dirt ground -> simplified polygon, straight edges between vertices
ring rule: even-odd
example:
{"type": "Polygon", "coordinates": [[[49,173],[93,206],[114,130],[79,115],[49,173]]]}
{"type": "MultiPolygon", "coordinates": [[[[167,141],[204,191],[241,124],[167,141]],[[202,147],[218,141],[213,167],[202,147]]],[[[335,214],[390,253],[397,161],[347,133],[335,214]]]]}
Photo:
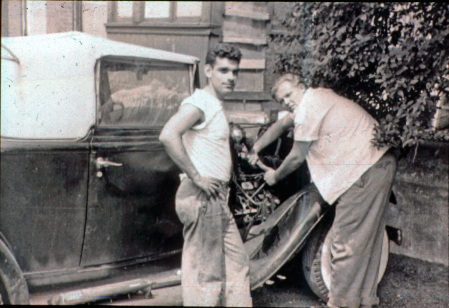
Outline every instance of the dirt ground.
{"type": "MultiPolygon", "coordinates": [[[[400,255],[390,254],[389,262],[383,279],[379,285],[378,292],[380,299],[380,303],[379,307],[395,307],[420,308],[449,307],[449,288],[448,283],[449,271],[447,266],[428,262],[400,255]]],[[[282,269],[280,273],[287,278],[282,281],[272,279],[276,282],[272,285],[267,285],[252,292],[253,298],[253,303],[255,307],[325,307],[325,304],[316,297],[310,290],[300,275],[292,274],[298,271],[296,264],[289,264],[282,269]]]]}
{"type": "Polygon", "coordinates": [[[390,254],[390,258],[385,275],[379,286],[378,292],[381,307],[449,307],[449,288],[448,284],[449,272],[448,267],[438,264],[423,261],[399,255],[390,254]]]}

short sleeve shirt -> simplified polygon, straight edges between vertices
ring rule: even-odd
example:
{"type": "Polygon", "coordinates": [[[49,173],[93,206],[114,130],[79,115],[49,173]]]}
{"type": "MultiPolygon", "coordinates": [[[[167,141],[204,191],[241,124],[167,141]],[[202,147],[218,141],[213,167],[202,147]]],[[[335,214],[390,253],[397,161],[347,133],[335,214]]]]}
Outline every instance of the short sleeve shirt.
{"type": "Polygon", "coordinates": [[[384,147],[379,149],[372,145],[373,131],[376,121],[364,109],[354,102],[339,95],[330,89],[320,88],[311,88],[306,90],[300,103],[295,111],[294,126],[294,140],[311,142],[306,158],[310,171],[312,179],[323,197],[329,204],[333,203],[361,177],[373,164],[377,162],[388,149],[384,147]]]}
{"type": "Polygon", "coordinates": [[[212,177],[226,182],[230,180],[232,168],[232,162],[229,143],[229,125],[220,101],[206,91],[197,88],[194,94],[183,101],[180,105],[190,104],[196,107],[202,111],[204,115],[204,121],[188,130],[182,137],[187,153],[193,164],[201,176],[212,177]]]}

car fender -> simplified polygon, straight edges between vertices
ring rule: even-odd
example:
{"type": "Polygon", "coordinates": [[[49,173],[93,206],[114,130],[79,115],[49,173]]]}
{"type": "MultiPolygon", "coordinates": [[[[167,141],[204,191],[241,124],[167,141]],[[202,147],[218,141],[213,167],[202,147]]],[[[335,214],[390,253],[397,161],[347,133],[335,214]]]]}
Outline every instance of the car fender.
{"type": "Polygon", "coordinates": [[[260,286],[278,271],[281,267],[298,253],[305,243],[310,233],[321,220],[331,207],[323,200],[315,186],[311,184],[292,196],[277,208],[273,214],[269,216],[267,220],[252,230],[245,245],[247,251],[250,256],[251,289],[254,289],[260,286]]]}
{"type": "Polygon", "coordinates": [[[22,272],[11,251],[3,240],[0,240],[0,290],[2,293],[2,299],[1,299],[4,304],[29,304],[29,293],[27,284],[22,272]]]}

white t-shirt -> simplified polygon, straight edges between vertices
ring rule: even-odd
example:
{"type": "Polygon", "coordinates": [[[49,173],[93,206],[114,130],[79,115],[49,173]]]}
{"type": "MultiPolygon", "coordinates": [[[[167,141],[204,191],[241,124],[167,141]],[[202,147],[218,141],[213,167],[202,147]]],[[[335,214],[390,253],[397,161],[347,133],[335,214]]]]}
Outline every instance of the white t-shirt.
{"type": "Polygon", "coordinates": [[[320,88],[306,90],[300,103],[295,112],[295,124],[294,137],[295,141],[307,141],[311,142],[306,158],[311,174],[312,179],[323,197],[329,204],[333,203],[359,179],[361,175],[377,162],[388,149],[387,147],[377,149],[372,143],[374,126],[377,122],[364,109],[354,102],[339,95],[330,89],[320,88]]]}
{"type": "Polygon", "coordinates": [[[204,121],[188,130],[182,137],[187,153],[193,164],[201,176],[212,177],[226,182],[230,180],[232,168],[232,162],[229,141],[229,125],[220,101],[205,90],[197,89],[193,94],[182,102],[181,105],[187,104],[191,104],[201,110],[204,114],[204,121]]]}

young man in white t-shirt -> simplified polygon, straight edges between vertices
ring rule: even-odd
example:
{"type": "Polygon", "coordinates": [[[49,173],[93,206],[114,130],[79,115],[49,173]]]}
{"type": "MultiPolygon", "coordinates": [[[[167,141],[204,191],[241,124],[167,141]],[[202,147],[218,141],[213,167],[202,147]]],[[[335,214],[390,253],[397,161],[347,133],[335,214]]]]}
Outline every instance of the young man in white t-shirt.
{"type": "Polygon", "coordinates": [[[331,238],[332,272],[328,306],[333,307],[353,307],[377,305],[377,277],[385,225],[383,216],[384,210],[388,202],[397,166],[395,157],[389,153],[387,147],[377,148],[372,145],[373,132],[376,122],[362,107],[326,88],[306,88],[297,75],[286,74],[277,81],[272,90],[272,94],[276,101],[289,109],[292,113],[271,126],[255,144],[249,158],[250,163],[255,164],[258,159],[257,153],[281,135],[287,129],[294,126],[294,144],[289,154],[278,169],[267,171],[264,177],[268,185],[273,185],[295,170],[306,160],[310,171],[312,180],[327,203],[335,205],[335,218],[330,231],[331,238]]]}
{"type": "Polygon", "coordinates": [[[180,220],[184,225],[184,241],[181,280],[184,306],[251,306],[249,271],[249,259],[232,214],[227,204],[229,190],[228,185],[231,175],[232,164],[229,141],[229,128],[222,105],[224,96],[233,91],[238,73],[241,54],[238,48],[228,44],[219,44],[207,52],[205,67],[205,74],[207,78],[207,85],[202,89],[197,89],[193,95],[183,101],[178,111],[165,125],[159,138],[165,147],[169,155],[184,173],[181,176],[181,182],[176,195],[176,211],[180,220]]]}

